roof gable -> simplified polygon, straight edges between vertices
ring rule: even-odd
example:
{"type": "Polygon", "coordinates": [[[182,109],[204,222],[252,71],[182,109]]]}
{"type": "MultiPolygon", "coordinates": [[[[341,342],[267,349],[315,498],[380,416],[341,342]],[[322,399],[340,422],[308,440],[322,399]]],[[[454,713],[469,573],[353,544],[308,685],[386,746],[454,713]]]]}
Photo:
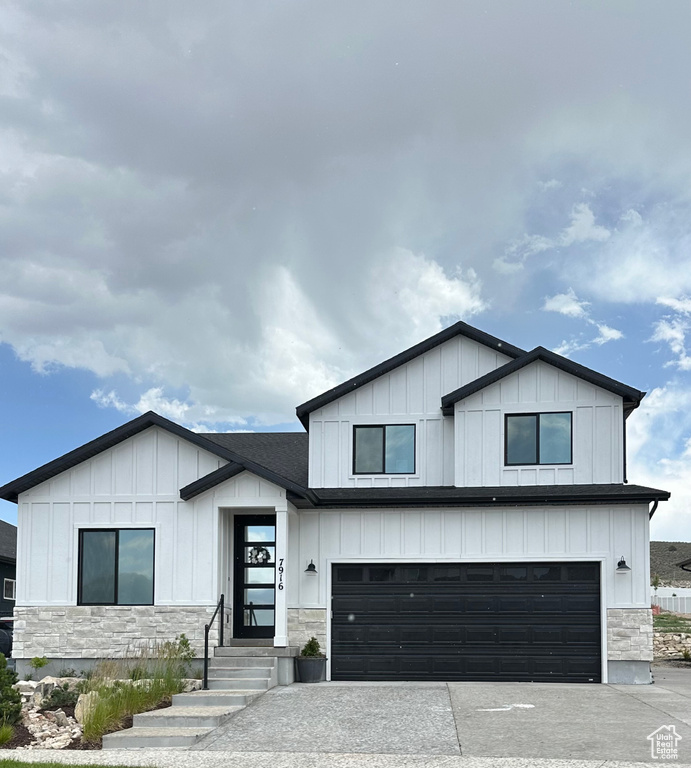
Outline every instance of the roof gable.
{"type": "MultiPolygon", "coordinates": [[[[153,412],[148,412],[23,476],[0,487],[0,498],[17,503],[19,494],[44,482],[113,447],[153,426],[158,427],[199,447],[227,461],[231,464],[236,464],[271,482],[299,494],[304,493],[304,487],[298,482],[258,463],[254,460],[240,455],[225,445],[222,439],[214,440],[207,436],[193,432],[153,412]]],[[[214,471],[210,476],[215,476],[218,471],[214,471]]]]}
{"type": "Polygon", "coordinates": [[[626,415],[638,406],[645,393],[617,381],[548,350],[542,347],[537,347],[531,351],[499,368],[442,397],[442,412],[446,415],[452,415],[454,404],[487,387],[531,364],[540,361],[560,369],[595,386],[599,387],[622,397],[626,415]]]}
{"type": "Polygon", "coordinates": [[[526,354],[523,350],[473,327],[460,321],[435,335],[419,343],[322,394],[296,407],[296,414],[305,428],[309,430],[309,414],[408,362],[458,335],[462,335],[491,349],[500,352],[509,357],[518,358],[526,354]]]}

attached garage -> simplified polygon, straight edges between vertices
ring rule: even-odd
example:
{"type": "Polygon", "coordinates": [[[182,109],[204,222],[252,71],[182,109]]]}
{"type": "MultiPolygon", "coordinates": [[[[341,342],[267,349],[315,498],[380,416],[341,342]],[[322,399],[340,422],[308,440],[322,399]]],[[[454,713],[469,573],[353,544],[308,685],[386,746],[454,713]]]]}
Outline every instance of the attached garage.
{"type": "Polygon", "coordinates": [[[600,562],[504,562],[500,563],[399,563],[333,564],[332,569],[331,680],[395,680],[581,682],[601,682],[600,562]]]}

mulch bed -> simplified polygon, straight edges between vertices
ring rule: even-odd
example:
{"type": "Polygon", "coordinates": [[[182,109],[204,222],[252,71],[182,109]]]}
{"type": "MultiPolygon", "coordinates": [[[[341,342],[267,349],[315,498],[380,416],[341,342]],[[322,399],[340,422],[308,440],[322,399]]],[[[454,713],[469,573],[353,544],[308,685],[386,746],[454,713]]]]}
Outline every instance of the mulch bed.
{"type": "Polygon", "coordinates": [[[681,658],[679,659],[657,659],[652,663],[653,670],[657,667],[687,668],[691,670],[691,660],[686,660],[681,658]]]}
{"type": "Polygon", "coordinates": [[[34,737],[26,727],[22,723],[18,723],[12,726],[14,734],[12,739],[8,742],[0,746],[0,749],[6,750],[26,746],[34,742],[34,737]]]}

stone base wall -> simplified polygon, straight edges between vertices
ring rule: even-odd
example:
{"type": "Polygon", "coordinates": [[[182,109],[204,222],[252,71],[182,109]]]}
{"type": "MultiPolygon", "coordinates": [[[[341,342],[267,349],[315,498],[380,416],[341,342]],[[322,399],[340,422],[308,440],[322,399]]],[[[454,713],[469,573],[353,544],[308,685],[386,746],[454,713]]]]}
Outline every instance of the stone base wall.
{"type": "Polygon", "coordinates": [[[289,645],[297,646],[301,649],[311,637],[316,637],[321,646],[323,652],[327,654],[326,623],[326,609],[299,609],[295,608],[287,610],[287,617],[289,645]]]}
{"type": "Polygon", "coordinates": [[[614,661],[653,661],[653,622],[651,609],[645,608],[643,609],[607,609],[607,659],[614,661]]]}
{"type": "MultiPolygon", "coordinates": [[[[202,656],[204,647],[204,627],[213,614],[216,606],[41,606],[41,607],[15,607],[13,657],[17,659],[45,656],[49,658],[83,659],[121,658],[146,648],[152,648],[158,643],[175,639],[176,635],[185,634],[198,657],[202,656]]],[[[209,637],[211,648],[218,643],[218,621],[215,621],[209,637]]]]}
{"type": "Polygon", "coordinates": [[[673,658],[679,658],[683,657],[685,652],[691,656],[691,633],[665,632],[655,631],[653,640],[654,648],[654,656],[656,659],[673,658]]]}

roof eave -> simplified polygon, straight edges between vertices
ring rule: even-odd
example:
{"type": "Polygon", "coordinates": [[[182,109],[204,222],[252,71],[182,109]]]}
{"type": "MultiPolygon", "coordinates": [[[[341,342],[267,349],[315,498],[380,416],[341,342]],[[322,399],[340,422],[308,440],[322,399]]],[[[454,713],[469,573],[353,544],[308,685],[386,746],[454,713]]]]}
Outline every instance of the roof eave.
{"type": "Polygon", "coordinates": [[[455,404],[460,401],[535,362],[540,361],[558,368],[568,373],[622,397],[624,404],[624,411],[626,418],[639,405],[645,393],[610,378],[561,356],[542,347],[537,347],[521,357],[515,359],[442,397],[441,402],[441,408],[444,415],[453,415],[455,404]]]}

